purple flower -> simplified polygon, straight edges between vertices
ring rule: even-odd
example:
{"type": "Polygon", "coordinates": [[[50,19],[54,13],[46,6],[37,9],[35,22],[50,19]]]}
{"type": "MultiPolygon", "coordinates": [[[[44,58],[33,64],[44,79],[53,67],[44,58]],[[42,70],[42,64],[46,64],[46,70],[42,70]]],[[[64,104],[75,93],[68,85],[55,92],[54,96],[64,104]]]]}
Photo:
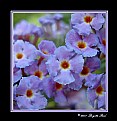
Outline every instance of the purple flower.
{"type": "Polygon", "coordinates": [[[43,80],[43,84],[38,86],[41,87],[41,88],[49,98],[53,98],[55,102],[61,105],[66,105],[67,103],[67,97],[66,96],[67,92],[71,91],[70,90],[67,85],[63,85],[54,81],[52,77],[50,77],[52,76],[48,77],[43,80]]]}
{"type": "Polygon", "coordinates": [[[38,88],[39,84],[40,81],[39,81],[38,77],[34,76],[28,76],[30,77],[25,77],[21,79],[19,84],[17,88],[16,89],[17,96],[16,99],[18,106],[20,109],[28,109],[33,110],[33,109],[37,110],[45,108],[47,104],[47,99],[40,93],[38,88]]]}
{"type": "Polygon", "coordinates": [[[63,19],[63,15],[59,13],[57,13],[53,15],[53,19],[58,21],[59,20],[63,19]]]}
{"type": "Polygon", "coordinates": [[[45,39],[53,37],[52,36],[52,25],[54,22],[54,21],[51,15],[48,14],[48,15],[43,16],[39,18],[39,21],[42,25],[43,31],[44,29],[44,35],[45,39]]]}
{"type": "Polygon", "coordinates": [[[76,14],[72,14],[71,17],[71,23],[74,29],[76,29],[80,36],[81,35],[88,35],[92,32],[92,28],[96,30],[99,30],[102,26],[104,24],[105,20],[102,14],[101,13],[97,14],[89,13],[74,13],[76,14]]]}
{"type": "Polygon", "coordinates": [[[67,100],[70,106],[74,106],[74,109],[81,109],[85,110],[86,109],[93,110],[93,108],[89,103],[87,100],[87,96],[86,95],[87,89],[84,87],[82,87],[79,91],[75,90],[71,90],[71,91],[67,93],[67,100]]]}
{"type": "Polygon", "coordinates": [[[55,93],[55,82],[53,81],[53,77],[52,79],[49,75],[49,77],[47,77],[43,79],[43,83],[40,83],[39,85],[39,89],[44,91],[46,95],[50,98],[54,97],[55,93]]]}
{"type": "MultiPolygon", "coordinates": [[[[88,88],[87,91],[87,97],[89,102],[93,107],[98,109],[103,108],[105,108],[105,100],[106,102],[105,98],[106,94],[105,81],[105,75],[101,75],[103,76],[101,77],[99,82],[97,83],[95,87],[91,88],[88,88]]],[[[96,77],[95,79],[97,79],[96,77]]]]}
{"type": "Polygon", "coordinates": [[[18,68],[14,67],[13,70],[13,82],[15,83],[20,80],[22,76],[22,72],[20,68],[18,68]]]}
{"type": "Polygon", "coordinates": [[[47,61],[47,63],[46,61],[48,71],[50,75],[54,77],[54,81],[58,82],[59,83],[64,85],[69,84],[72,82],[76,81],[75,80],[72,74],[72,72],[79,73],[80,73],[83,67],[84,61],[83,57],[81,56],[83,55],[77,55],[74,57],[73,58],[74,52],[69,51],[65,46],[60,46],[62,47],[58,47],[55,51],[54,53],[55,55],[50,56],[50,57],[47,61]]]}
{"type": "Polygon", "coordinates": [[[93,29],[97,30],[101,29],[103,24],[104,24],[105,20],[104,16],[102,15],[104,14],[99,13],[95,15],[97,16],[93,18],[95,19],[93,19],[91,24],[92,28],[95,28],[93,29]]]}
{"type": "Polygon", "coordinates": [[[42,25],[53,24],[54,22],[54,21],[51,15],[49,14],[44,16],[43,16],[38,19],[38,20],[42,25]]]}
{"type": "Polygon", "coordinates": [[[30,24],[25,20],[23,20],[17,24],[16,25],[14,29],[14,35],[23,35],[30,34],[31,30],[30,28],[30,24]]]}
{"type": "Polygon", "coordinates": [[[106,38],[105,34],[106,36],[105,29],[106,28],[102,28],[101,30],[96,32],[96,33],[99,38],[99,42],[98,47],[104,55],[105,53],[106,55],[106,38]]]}
{"type": "Polygon", "coordinates": [[[39,56],[43,56],[41,57],[47,58],[51,55],[55,53],[54,52],[56,48],[56,46],[53,42],[53,41],[46,40],[42,40],[38,45],[39,51],[38,52],[39,56]]]}
{"type": "Polygon", "coordinates": [[[34,35],[34,44],[37,43],[35,41],[37,41],[39,37],[42,37],[44,33],[44,31],[41,27],[37,27],[36,25],[28,23],[27,21],[23,20],[19,23],[17,24],[16,25],[14,29],[14,33],[13,31],[14,35],[14,37],[12,37],[16,40],[14,41],[19,40],[24,40],[30,42],[28,41],[32,42],[30,40],[32,35],[34,35]]]}
{"type": "Polygon", "coordinates": [[[98,40],[97,36],[94,34],[90,34],[89,36],[85,37],[82,39],[75,30],[71,29],[73,30],[71,30],[67,33],[65,41],[68,48],[70,48],[70,49],[75,51],[76,53],[81,54],[85,57],[92,57],[96,55],[98,51],[99,50],[97,50],[93,48],[92,47],[97,45],[99,41],[98,40]]]}
{"type": "Polygon", "coordinates": [[[37,25],[31,24],[31,34],[37,35],[38,37],[42,37],[44,33],[44,30],[40,27],[35,26],[37,25]]]}
{"type": "Polygon", "coordinates": [[[93,72],[100,68],[101,62],[99,58],[95,56],[96,57],[93,57],[87,58],[85,62],[82,70],[79,75],[82,79],[85,79],[86,83],[85,82],[85,86],[89,86],[87,85],[91,82],[89,81],[93,82],[92,81],[96,76],[96,74],[91,73],[93,72]]]}
{"type": "Polygon", "coordinates": [[[45,60],[43,60],[40,65],[38,65],[38,61],[35,61],[32,63],[33,64],[24,68],[24,72],[28,75],[33,75],[37,76],[40,80],[43,80],[47,74],[48,73],[46,67],[45,60]]]}
{"type": "Polygon", "coordinates": [[[16,67],[21,68],[25,68],[27,66],[31,65],[31,63],[35,60],[37,55],[36,56],[36,51],[37,51],[36,47],[28,42],[24,42],[23,40],[17,40],[14,44],[14,52],[13,57],[14,55],[14,64],[15,62],[16,67]]]}
{"type": "Polygon", "coordinates": [[[74,73],[73,74],[75,81],[69,84],[68,83],[68,87],[74,90],[78,90],[77,91],[81,89],[83,84],[83,79],[78,75],[80,74],[74,73]]]}

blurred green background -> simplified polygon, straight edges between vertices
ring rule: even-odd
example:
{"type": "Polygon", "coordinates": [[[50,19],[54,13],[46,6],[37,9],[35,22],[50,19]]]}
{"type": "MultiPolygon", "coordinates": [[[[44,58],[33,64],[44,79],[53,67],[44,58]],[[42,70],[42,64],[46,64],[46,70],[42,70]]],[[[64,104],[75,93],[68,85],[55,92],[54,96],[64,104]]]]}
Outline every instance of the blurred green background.
{"type": "MultiPolygon", "coordinates": [[[[38,21],[39,17],[41,17],[49,13],[13,13],[13,24],[14,26],[22,20],[24,20],[22,19],[29,21],[27,22],[32,23],[38,26],[40,26],[40,23],[38,21]]],[[[63,13],[64,18],[63,19],[64,22],[68,24],[69,24],[71,15],[70,13],[63,13]]],[[[54,14],[56,13],[52,13],[50,14],[54,14]]]]}

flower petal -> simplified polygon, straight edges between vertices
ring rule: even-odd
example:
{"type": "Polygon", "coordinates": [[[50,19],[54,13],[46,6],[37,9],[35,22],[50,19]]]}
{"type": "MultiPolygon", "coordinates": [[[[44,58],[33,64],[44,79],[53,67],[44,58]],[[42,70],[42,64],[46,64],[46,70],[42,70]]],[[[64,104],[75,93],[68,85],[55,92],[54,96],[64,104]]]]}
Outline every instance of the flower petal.
{"type": "Polygon", "coordinates": [[[94,101],[96,100],[97,96],[95,92],[95,90],[91,89],[88,88],[87,91],[87,98],[89,103],[94,107],[94,101]]]}
{"type": "Polygon", "coordinates": [[[100,108],[105,107],[105,98],[106,92],[102,92],[104,93],[98,97],[98,108],[100,108]]]}
{"type": "MultiPolygon", "coordinates": [[[[53,54],[56,48],[56,46],[53,41],[46,40],[42,40],[39,44],[38,47],[40,51],[41,49],[41,52],[46,51],[49,53],[47,54],[53,54]]],[[[43,54],[44,54],[44,53],[43,52],[43,54]]]]}
{"type": "Polygon", "coordinates": [[[32,107],[33,105],[32,109],[44,109],[47,105],[47,100],[43,95],[36,93],[34,99],[32,101],[32,107]]]}
{"type": "Polygon", "coordinates": [[[65,41],[66,43],[70,43],[71,45],[75,45],[78,41],[79,40],[80,42],[81,39],[77,32],[73,29],[69,31],[66,35],[65,41]]]}
{"type": "Polygon", "coordinates": [[[14,44],[14,52],[18,53],[16,52],[22,52],[22,51],[24,47],[24,41],[22,40],[17,40],[14,44]]]}
{"type": "Polygon", "coordinates": [[[91,33],[91,29],[90,25],[83,22],[84,23],[78,24],[77,24],[74,26],[73,27],[78,33],[80,35],[85,35],[86,36],[90,34],[91,33]]]}
{"type": "Polygon", "coordinates": [[[96,55],[98,51],[98,50],[88,47],[84,50],[83,55],[85,57],[92,57],[96,55]]]}
{"type": "Polygon", "coordinates": [[[55,96],[55,102],[60,103],[58,104],[63,104],[63,105],[67,103],[67,100],[63,92],[62,91],[58,91],[55,96]]]}
{"type": "Polygon", "coordinates": [[[46,61],[48,71],[51,76],[56,76],[59,70],[59,62],[56,58],[55,55],[54,55],[50,56],[50,57],[47,61],[47,63],[46,61]]]}
{"type": "Polygon", "coordinates": [[[83,82],[83,80],[84,79],[80,78],[79,74],[75,74],[77,73],[73,74],[73,75],[75,79],[75,81],[69,84],[68,87],[70,88],[78,91],[82,86],[83,82]]]}
{"type": "Polygon", "coordinates": [[[16,96],[17,103],[19,108],[22,109],[31,109],[32,107],[30,101],[31,100],[29,100],[24,96],[18,96],[17,98],[16,96]]]}
{"type": "Polygon", "coordinates": [[[88,46],[93,47],[91,46],[96,46],[99,42],[98,37],[94,34],[90,34],[90,35],[86,37],[83,39],[88,45],[88,46]]]}
{"type": "Polygon", "coordinates": [[[20,68],[18,71],[14,73],[13,77],[13,81],[14,83],[20,80],[22,76],[22,73],[20,68]]]}
{"type": "Polygon", "coordinates": [[[71,50],[70,52],[68,48],[65,47],[67,46],[62,46],[58,47],[55,51],[55,54],[58,60],[60,61],[65,59],[68,60],[72,57],[74,53],[71,52],[71,50]]]}
{"type": "Polygon", "coordinates": [[[96,56],[94,57],[90,57],[86,59],[86,65],[90,70],[90,72],[92,72],[100,68],[101,64],[101,63],[100,59],[96,56]]]}
{"type": "Polygon", "coordinates": [[[84,63],[84,59],[83,59],[82,55],[76,55],[76,56],[72,58],[69,62],[70,62],[71,66],[70,70],[71,70],[76,73],[80,73],[82,71],[84,63]]]}
{"type": "Polygon", "coordinates": [[[101,81],[102,75],[103,74],[93,74],[91,72],[89,76],[87,76],[85,84],[85,86],[87,86],[92,89],[97,87],[97,85],[98,87],[101,81]]]}
{"type": "Polygon", "coordinates": [[[102,14],[97,14],[95,18],[92,20],[91,25],[95,30],[99,30],[102,26],[104,24],[105,20],[102,14]]]}
{"type": "Polygon", "coordinates": [[[35,71],[38,70],[39,67],[37,66],[38,62],[39,61],[34,61],[31,65],[24,68],[24,72],[27,74],[34,74],[35,71]]]}
{"type": "Polygon", "coordinates": [[[67,71],[61,70],[59,74],[54,78],[54,81],[64,85],[69,84],[72,82],[76,81],[75,80],[71,72],[68,70],[67,71]]]}
{"type": "Polygon", "coordinates": [[[79,23],[79,24],[83,22],[83,19],[85,15],[85,13],[74,13],[76,14],[71,14],[71,24],[74,24],[72,25],[79,23]]]}

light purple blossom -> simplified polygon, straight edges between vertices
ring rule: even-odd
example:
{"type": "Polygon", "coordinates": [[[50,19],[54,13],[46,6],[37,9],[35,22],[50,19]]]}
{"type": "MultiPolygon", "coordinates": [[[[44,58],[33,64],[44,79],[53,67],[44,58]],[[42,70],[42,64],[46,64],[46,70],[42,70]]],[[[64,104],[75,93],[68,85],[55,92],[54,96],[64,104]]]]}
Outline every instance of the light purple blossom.
{"type": "Polygon", "coordinates": [[[83,78],[80,77],[79,74],[75,73],[73,73],[73,75],[75,79],[75,81],[69,84],[68,83],[68,87],[74,90],[78,90],[77,91],[81,89],[83,84],[83,78]]]}
{"type": "MultiPolygon", "coordinates": [[[[100,81],[98,81],[98,84],[97,82],[93,88],[88,88],[87,91],[87,97],[89,102],[93,107],[97,109],[104,108],[105,108],[105,103],[106,89],[105,85],[106,81],[105,83],[106,80],[105,77],[104,73],[100,79],[100,81]]],[[[97,78],[94,79],[96,79],[95,81],[96,83],[97,78]]]]}
{"type": "Polygon", "coordinates": [[[30,76],[28,77],[24,77],[21,79],[19,84],[17,88],[16,89],[16,93],[17,95],[16,100],[19,108],[22,109],[26,109],[33,110],[33,109],[37,110],[45,108],[47,105],[47,99],[40,93],[38,88],[39,84],[40,81],[39,81],[38,77],[34,76],[30,76]]]}
{"type": "Polygon", "coordinates": [[[56,48],[56,46],[53,41],[46,40],[42,40],[38,45],[39,50],[37,51],[38,55],[47,59],[50,55],[54,54],[54,52],[56,48]]]}
{"type": "Polygon", "coordinates": [[[31,64],[36,58],[37,57],[36,52],[37,51],[36,47],[28,42],[24,42],[23,40],[18,40],[14,43],[13,48],[14,46],[14,55],[13,53],[14,61],[14,65],[15,63],[16,67],[21,68],[25,68],[27,66],[31,65],[31,64]]]}
{"type": "Polygon", "coordinates": [[[92,28],[96,30],[99,30],[101,28],[105,21],[105,19],[101,13],[95,14],[97,13],[74,13],[76,14],[72,14],[71,17],[71,23],[73,27],[79,34],[80,35],[90,35],[88,34],[92,33],[92,28]]]}
{"type": "Polygon", "coordinates": [[[67,97],[66,96],[67,92],[71,91],[70,90],[68,86],[67,85],[63,85],[54,81],[54,80],[51,76],[49,77],[48,77],[43,80],[43,84],[38,86],[40,87],[38,88],[41,88],[41,91],[42,89],[49,98],[53,98],[55,101],[57,103],[62,106],[66,106],[68,102],[67,101],[67,97]]]}
{"type": "Polygon", "coordinates": [[[25,20],[20,21],[18,24],[17,23],[14,29],[14,35],[23,35],[30,34],[31,30],[30,28],[30,24],[25,20]]]}
{"type": "Polygon", "coordinates": [[[38,60],[34,61],[31,65],[24,68],[24,72],[28,75],[33,75],[37,76],[40,80],[43,80],[47,74],[48,73],[46,67],[45,60],[42,61],[40,65],[38,65],[38,60]]]}
{"type": "Polygon", "coordinates": [[[86,81],[85,86],[89,86],[87,84],[91,82],[89,81],[93,82],[92,81],[97,75],[98,74],[93,74],[93,72],[100,68],[101,62],[99,58],[95,56],[96,57],[91,57],[86,59],[82,70],[80,74],[78,75],[83,79],[85,79],[85,83],[86,81]]]}
{"type": "Polygon", "coordinates": [[[99,41],[96,35],[94,34],[90,34],[89,36],[85,37],[82,39],[78,33],[74,30],[73,29],[69,31],[66,36],[65,41],[68,48],[75,51],[76,53],[81,54],[85,57],[92,57],[96,55],[98,51],[99,50],[97,50],[94,48],[92,47],[97,45],[99,41]]]}
{"type": "Polygon", "coordinates": [[[54,54],[56,55],[49,56],[51,57],[47,60],[46,65],[47,63],[47,68],[49,72],[50,75],[54,77],[54,81],[58,82],[59,83],[64,85],[69,84],[72,82],[76,81],[75,80],[71,72],[71,71],[76,73],[80,73],[83,67],[84,61],[83,57],[81,56],[83,55],[76,55],[74,58],[73,56],[75,53],[68,50],[65,46],[60,46],[62,47],[58,47],[55,51],[54,54]]]}

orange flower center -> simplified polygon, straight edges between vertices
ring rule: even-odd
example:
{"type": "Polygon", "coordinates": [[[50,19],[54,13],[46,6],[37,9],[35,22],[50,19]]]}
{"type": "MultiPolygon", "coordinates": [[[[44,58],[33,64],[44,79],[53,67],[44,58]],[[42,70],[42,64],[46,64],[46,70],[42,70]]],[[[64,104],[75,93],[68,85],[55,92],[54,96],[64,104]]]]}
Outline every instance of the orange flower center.
{"type": "Polygon", "coordinates": [[[96,93],[99,95],[101,95],[104,90],[102,86],[101,85],[96,88],[96,93]]]}
{"type": "Polygon", "coordinates": [[[68,69],[70,66],[69,62],[67,61],[62,61],[61,63],[61,67],[64,69],[68,69]]]}
{"type": "Polygon", "coordinates": [[[37,71],[33,74],[36,76],[40,78],[42,78],[43,74],[41,71],[37,71]]]}
{"type": "Polygon", "coordinates": [[[86,47],[86,43],[82,41],[79,41],[77,45],[79,49],[80,48],[82,49],[86,47]]]}
{"type": "Polygon", "coordinates": [[[30,98],[34,95],[33,94],[32,89],[31,91],[30,89],[26,91],[26,96],[30,98]]]}
{"type": "Polygon", "coordinates": [[[105,47],[106,45],[106,40],[104,39],[103,38],[102,43],[105,47]]]}
{"type": "Polygon", "coordinates": [[[56,82],[55,85],[56,90],[61,90],[63,86],[63,85],[56,82]]]}
{"type": "Polygon", "coordinates": [[[16,57],[18,58],[16,59],[20,59],[24,56],[23,55],[22,53],[17,53],[16,57]]]}
{"type": "Polygon", "coordinates": [[[86,23],[90,23],[92,21],[92,17],[90,16],[86,16],[85,15],[84,20],[86,23]]]}
{"type": "Polygon", "coordinates": [[[88,74],[90,71],[90,69],[86,66],[84,66],[82,72],[81,70],[81,75],[88,75],[88,74]]]}
{"type": "Polygon", "coordinates": [[[48,54],[48,52],[43,50],[42,52],[45,54],[48,54]]]}

